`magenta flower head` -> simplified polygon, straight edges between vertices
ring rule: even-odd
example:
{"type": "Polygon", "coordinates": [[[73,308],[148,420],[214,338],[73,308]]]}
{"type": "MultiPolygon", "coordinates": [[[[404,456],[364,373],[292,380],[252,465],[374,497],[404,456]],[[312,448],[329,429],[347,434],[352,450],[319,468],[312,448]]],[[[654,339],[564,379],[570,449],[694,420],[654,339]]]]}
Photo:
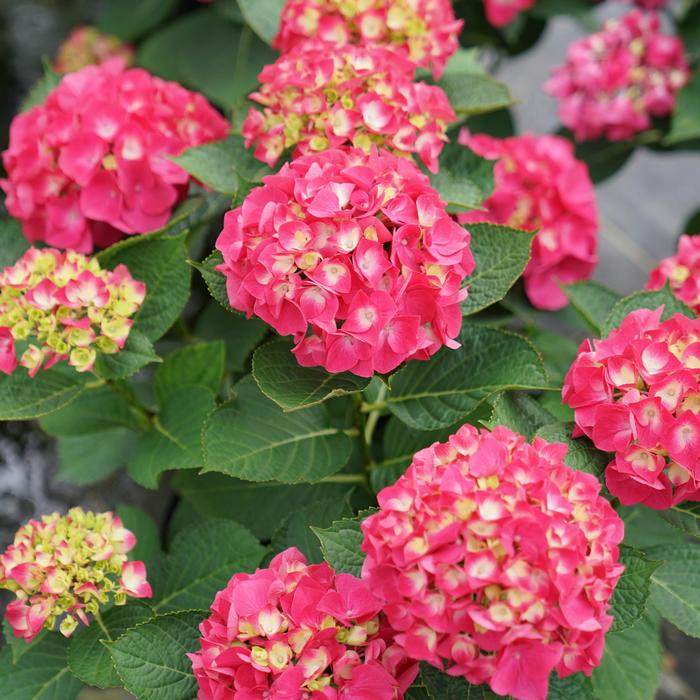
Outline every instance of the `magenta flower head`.
{"type": "Polygon", "coordinates": [[[109,512],[99,513],[73,508],[63,517],[57,513],[43,516],[40,521],[31,520],[16,532],[14,541],[0,557],[0,587],[13,592],[17,598],[7,606],[5,616],[15,635],[29,642],[44,628],[52,630],[58,620],[61,634],[69,638],[80,622],[89,625],[88,614],[98,614],[101,607],[111,602],[116,605],[124,605],[127,597],[146,598],[152,595],[143,562],[128,560],[127,554],[135,545],[136,539],[132,532],[124,528],[121,519],[109,512]]]}
{"type": "Polygon", "coordinates": [[[190,179],[188,174],[168,158],[190,147],[226,137],[229,124],[198,94],[189,91],[177,84],[161,80],[140,69],[125,70],[121,59],[113,59],[99,66],[89,66],[65,76],[43,104],[17,116],[11,124],[9,148],[2,155],[8,176],[0,185],[7,195],[6,205],[11,215],[21,220],[25,237],[31,241],[42,241],[54,247],[89,253],[96,247],[104,247],[127,235],[146,233],[160,228],[167,223],[174,205],[186,194],[190,179]]]}
{"type": "Polygon", "coordinates": [[[139,309],[144,301],[146,289],[144,284],[133,279],[124,264],[112,270],[103,270],[97,260],[70,251],[64,252],[51,248],[30,248],[15,265],[0,271],[0,372],[11,374],[17,367],[17,347],[23,348],[18,364],[27,368],[33,378],[42,365],[47,369],[57,362],[65,360],[80,373],[92,370],[98,352],[112,355],[122,349],[128,337],[133,322],[131,318],[139,309]]]}
{"type": "Polygon", "coordinates": [[[534,306],[549,310],[563,308],[569,301],[559,285],[589,279],[597,263],[598,216],[594,189],[586,164],[576,160],[571,142],[558,136],[536,136],[529,134],[499,140],[487,135],[472,135],[463,129],[459,140],[480,155],[489,159],[498,159],[495,168],[495,192],[484,204],[485,210],[468,212],[459,216],[461,223],[488,221],[538,232],[533,241],[531,259],[524,273],[526,293],[534,306]]]}
{"type": "Polygon", "coordinates": [[[600,31],[572,43],[569,47],[566,64],[555,69],[545,88],[548,93],[560,100],[559,116],[565,126],[572,130],[576,139],[583,140],[604,137],[612,141],[631,138],[635,133],[650,128],[652,117],[663,117],[670,114],[675,106],[677,92],[688,82],[690,74],[682,40],[662,33],[658,15],[640,10],[634,10],[622,18],[607,21],[600,31]]]}
{"type": "Polygon", "coordinates": [[[252,108],[242,128],[247,147],[257,142],[256,157],[273,166],[285,148],[297,146],[297,155],[350,144],[368,151],[373,144],[401,154],[416,153],[432,171],[437,171],[437,159],[445,142],[447,125],[457,119],[442,88],[413,80],[414,66],[408,59],[390,48],[379,46],[334,45],[314,39],[300,45],[263,69],[259,77],[263,86],[249,97],[265,107],[262,112],[252,108]]]}
{"type": "Polygon", "coordinates": [[[692,320],[678,313],[662,323],[663,306],[653,311],[642,309],[631,312],[604,340],[584,341],[564,381],[563,402],[574,409],[577,433],[588,435],[599,449],[615,453],[606,471],[606,482],[609,490],[625,505],[641,503],[656,509],[665,509],[685,500],[700,500],[700,354],[700,319],[692,320]]]}
{"type": "Polygon", "coordinates": [[[530,9],[536,4],[536,0],[484,0],[485,11],[488,22],[495,27],[502,27],[508,25],[518,17],[523,12],[530,9]]]}
{"type": "Polygon", "coordinates": [[[365,561],[362,576],[382,602],[390,625],[397,631],[395,639],[410,658],[425,661],[476,684],[487,682],[496,693],[522,700],[546,700],[549,674],[555,669],[561,677],[580,671],[589,674],[601,661],[605,633],[613,622],[607,611],[613,590],[624,568],[618,562],[618,546],[623,536],[623,523],[607,501],[599,495],[600,484],[593,475],[572,470],[563,462],[567,446],[535,438],[533,443],[499,425],[491,432],[465,425],[445,443],[437,443],[417,453],[404,476],[378,494],[380,510],[363,522],[365,561]]]}
{"type": "Polygon", "coordinates": [[[390,372],[405,360],[430,358],[443,344],[453,348],[462,323],[460,303],[468,294],[461,284],[474,267],[469,233],[450,218],[438,194],[413,162],[384,151],[343,148],[300,157],[283,166],[278,174],[264,178],[264,185],[252,191],[241,207],[227,213],[216,247],[223,253],[224,263],[218,268],[227,278],[228,297],[232,307],[263,319],[282,335],[293,335],[297,360],[304,366],[323,366],[330,372],[349,371],[361,376],[390,372]]]}
{"type": "Polygon", "coordinates": [[[417,668],[393,642],[393,636],[381,611],[381,605],[365,582],[349,574],[336,574],[327,564],[309,565],[300,550],[290,548],[273,558],[268,568],[258,570],[253,574],[240,573],[233,576],[225,589],[216,594],[210,617],[200,624],[201,650],[189,655],[199,686],[198,700],[217,700],[221,698],[313,698],[319,700],[400,700],[417,673],[417,668]]]}
{"type": "Polygon", "coordinates": [[[663,288],[667,282],[676,296],[700,315],[700,237],[684,235],[679,238],[677,254],[661,260],[660,264],[650,272],[649,279],[646,286],[646,290],[658,290],[663,288]]]}
{"type": "Polygon", "coordinates": [[[436,79],[440,77],[449,59],[458,48],[458,38],[463,22],[455,18],[451,0],[320,0],[287,0],[282,12],[279,31],[272,46],[285,54],[309,38],[318,38],[324,41],[338,44],[389,45],[402,53],[416,66],[431,68],[436,79]]]}
{"type": "Polygon", "coordinates": [[[63,74],[79,70],[89,65],[101,64],[115,57],[121,58],[127,67],[134,62],[135,54],[133,47],[114,36],[102,33],[97,28],[90,26],[81,26],[74,29],[60,46],[57,52],[53,67],[56,73],[63,74]]]}

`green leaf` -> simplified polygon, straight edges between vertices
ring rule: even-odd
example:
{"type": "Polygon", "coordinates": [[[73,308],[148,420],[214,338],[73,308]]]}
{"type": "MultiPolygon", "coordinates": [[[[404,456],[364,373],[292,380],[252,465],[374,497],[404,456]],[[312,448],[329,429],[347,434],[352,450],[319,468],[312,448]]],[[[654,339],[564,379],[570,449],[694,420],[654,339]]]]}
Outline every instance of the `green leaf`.
{"type": "Polygon", "coordinates": [[[197,649],[200,636],[198,626],[207,613],[188,610],[160,616],[130,629],[109,646],[114,665],[126,689],[140,700],[192,700],[197,692],[197,684],[191,668],[191,663],[186,654],[197,649]]]}
{"type": "Polygon", "coordinates": [[[591,441],[585,437],[573,439],[571,436],[575,425],[568,423],[559,422],[539,428],[536,435],[550,442],[565,443],[568,447],[568,451],[564,459],[565,463],[572,469],[589,473],[601,478],[610,460],[607,454],[596,449],[591,441]]]}
{"type": "Polygon", "coordinates": [[[565,129],[560,129],[558,134],[574,142],[575,150],[575,157],[586,164],[591,178],[594,184],[599,184],[618,172],[623,168],[636,150],[636,142],[632,140],[610,142],[605,139],[599,139],[582,142],[576,142],[573,138],[571,132],[565,129]]]}
{"type": "Polygon", "coordinates": [[[678,94],[676,106],[672,116],[671,129],[665,141],[668,144],[673,144],[688,140],[700,138],[700,73],[696,70],[692,73],[690,81],[678,94]]]}
{"type": "Polygon", "coordinates": [[[216,471],[251,481],[277,481],[285,483],[316,482],[341,470],[348,460],[351,452],[351,440],[340,430],[332,426],[325,408],[317,406],[293,413],[284,413],[277,405],[262,394],[251,377],[247,377],[236,385],[237,398],[214,411],[204,428],[203,439],[205,472],[216,471]]]}
{"type": "Polygon", "coordinates": [[[186,231],[176,236],[158,235],[153,234],[133,237],[127,240],[128,245],[117,244],[101,252],[98,257],[102,264],[112,269],[119,264],[125,264],[134,278],[146,284],[146,297],[141,308],[134,318],[134,326],[131,333],[138,328],[150,341],[156,341],[172,326],[184,308],[190,293],[190,268],[187,262],[187,252],[185,246],[186,231]]]}
{"type": "Polygon", "coordinates": [[[52,435],[57,436],[76,436],[101,432],[110,429],[118,428],[139,429],[140,425],[125,398],[107,386],[101,386],[83,391],[70,405],[41,418],[40,423],[42,429],[52,435]]]}
{"type": "Polygon", "coordinates": [[[128,378],[147,365],[154,362],[162,361],[156,353],[152,342],[137,327],[133,325],[124,346],[119,352],[112,354],[98,353],[94,368],[95,373],[99,376],[106,379],[119,379],[128,378]]]}
{"type": "Polygon", "coordinates": [[[439,84],[445,92],[454,110],[461,116],[467,116],[485,113],[511,106],[514,102],[508,86],[485,74],[468,72],[460,73],[446,73],[439,84]]]}
{"type": "Polygon", "coordinates": [[[665,560],[663,565],[652,574],[651,601],[663,617],[690,636],[700,637],[700,545],[691,543],[670,548],[664,546],[647,549],[647,553],[652,557],[665,560]]]}
{"type": "Polygon", "coordinates": [[[501,696],[496,695],[487,685],[471,685],[464,678],[450,676],[425,662],[422,666],[415,684],[423,688],[430,698],[434,700],[498,700],[501,696]]]}
{"type": "Polygon", "coordinates": [[[641,505],[630,507],[620,506],[616,509],[624,521],[625,531],[624,541],[626,545],[645,551],[650,548],[658,545],[673,546],[684,543],[686,539],[683,533],[664,519],[663,515],[667,511],[656,511],[641,505]]]}
{"type": "Polygon", "coordinates": [[[29,244],[24,237],[19,221],[8,217],[0,217],[0,269],[14,265],[29,247],[29,244]]]}
{"type": "Polygon", "coordinates": [[[168,355],[157,369],[155,377],[155,391],[160,403],[165,404],[168,400],[170,394],[180,389],[183,384],[196,385],[206,388],[214,395],[218,394],[224,374],[225,348],[223,341],[188,345],[168,355]]]}
{"type": "Polygon", "coordinates": [[[12,659],[12,651],[6,647],[0,653],[0,696],[4,700],[75,700],[83,685],[68,669],[66,655],[69,642],[58,633],[50,633],[43,636],[40,642],[33,645],[13,666],[12,659]]]}
{"type": "Polygon", "coordinates": [[[129,475],[138,483],[147,488],[157,488],[160,476],[164,471],[171,470],[191,469],[201,467],[203,463],[200,438],[205,421],[215,405],[215,398],[210,389],[204,386],[183,383],[178,389],[172,389],[161,406],[161,410],[154,422],[154,429],[143,435],[129,461],[128,466],[129,475]]]}
{"type": "Polygon", "coordinates": [[[390,378],[391,393],[388,399],[388,406],[395,415],[410,427],[421,430],[435,429],[452,425],[472,411],[491,395],[509,389],[534,389],[547,387],[546,375],[541,358],[529,341],[515,333],[466,323],[458,339],[462,347],[455,350],[444,348],[428,362],[410,362],[390,378]]]}
{"type": "Polygon", "coordinates": [[[46,371],[40,370],[34,378],[30,378],[24,369],[20,368],[11,375],[0,374],[0,420],[27,420],[42,417],[69,404],[84,390],[86,376],[79,374],[70,368],[56,366],[46,371]]]}
{"type": "Polygon", "coordinates": [[[80,435],[61,436],[58,440],[58,470],[57,477],[62,481],[83,486],[95,484],[105,479],[118,469],[125,466],[136,444],[138,434],[122,428],[114,428],[108,430],[80,435]]]}
{"type": "Polygon", "coordinates": [[[494,179],[493,174],[494,162],[479,156],[467,146],[453,141],[444,146],[439,158],[439,171],[430,176],[432,186],[437,189],[441,197],[448,205],[448,212],[457,212],[467,209],[478,209],[494,190],[494,179]]]}
{"type": "Polygon", "coordinates": [[[178,4],[178,0],[119,0],[119,2],[106,4],[98,22],[98,26],[101,31],[112,34],[126,41],[132,41],[139,38],[161,24],[168,17],[178,4]]]}
{"type": "Polygon", "coordinates": [[[318,538],[313,533],[311,528],[328,528],[336,521],[352,514],[350,507],[346,499],[333,498],[331,499],[319,499],[301,508],[296,509],[292,514],[288,516],[272,538],[271,548],[274,553],[278,553],[290,547],[297,547],[305,554],[310,563],[321,563],[323,559],[318,538]]]}
{"type": "Polygon", "coordinates": [[[277,33],[279,27],[281,11],[285,4],[284,0],[238,0],[239,7],[246,21],[256,33],[259,37],[269,44],[271,44],[277,33]]]}
{"type": "Polygon", "coordinates": [[[661,320],[666,320],[676,313],[680,313],[690,318],[696,318],[695,313],[688,307],[675,297],[668,287],[658,291],[645,291],[637,292],[620,300],[613,308],[603,324],[601,330],[603,337],[607,337],[611,330],[619,326],[623,319],[631,312],[638,309],[649,309],[654,310],[664,304],[664,311],[661,320]]]}
{"type": "Polygon", "coordinates": [[[232,313],[238,314],[241,313],[231,307],[226,290],[226,276],[215,268],[223,263],[223,255],[218,251],[213,251],[205,260],[201,262],[190,261],[190,264],[198,270],[202,276],[211,295],[223,308],[232,313]]]}
{"type": "Polygon", "coordinates": [[[242,526],[232,520],[207,520],[180,533],[171,542],[170,553],[164,559],[162,567],[156,567],[149,578],[153,588],[153,606],[160,613],[186,608],[193,609],[208,609],[216,592],[224,587],[234,573],[254,570],[266,552],[255,536],[242,526]]]}
{"type": "Polygon", "coordinates": [[[148,560],[160,553],[160,535],[156,524],[152,517],[140,508],[125,504],[120,504],[117,508],[117,514],[122,520],[125,527],[134,533],[137,539],[136,545],[129,553],[129,558],[133,560],[148,560]]]}
{"type": "Polygon", "coordinates": [[[56,73],[49,64],[45,64],[43,76],[35,83],[28,94],[21,103],[20,112],[24,113],[36,106],[44,103],[49,94],[58,86],[62,76],[56,73]]]}
{"type": "Polygon", "coordinates": [[[471,246],[475,261],[475,270],[466,281],[470,295],[461,303],[462,313],[466,316],[475,313],[503,299],[508,291],[522,274],[530,259],[530,250],[533,237],[531,233],[508,227],[482,223],[467,225],[472,235],[471,246]]]}
{"type": "Polygon", "coordinates": [[[505,426],[531,440],[539,430],[545,426],[556,422],[555,418],[547,411],[531,396],[523,392],[504,392],[496,397],[493,403],[493,410],[488,425],[489,429],[499,425],[505,426]]]}
{"type": "Polygon", "coordinates": [[[616,586],[611,603],[612,607],[610,614],[614,616],[613,632],[624,630],[634,625],[645,613],[650,592],[651,577],[655,570],[662,565],[662,561],[650,560],[642,551],[623,545],[620,552],[620,560],[625,569],[616,586]]]}
{"type": "Polygon", "coordinates": [[[593,331],[600,335],[603,325],[616,303],[620,301],[620,295],[613,291],[595,282],[587,281],[563,286],[562,288],[574,308],[593,331]]]}
{"type": "Polygon", "coordinates": [[[202,515],[223,518],[233,518],[250,529],[259,539],[269,540],[285,519],[298,510],[319,500],[332,498],[341,501],[347,493],[347,485],[331,483],[291,485],[268,483],[257,483],[244,481],[213,473],[200,476],[193,472],[182,472],[176,475],[172,483],[173,488],[202,515]]]}
{"type": "Polygon", "coordinates": [[[562,384],[565,376],[577,355],[579,344],[571,338],[535,327],[530,327],[527,332],[529,338],[542,355],[547,373],[551,381],[556,384],[562,384]]]}
{"type": "Polygon", "coordinates": [[[658,512],[662,517],[677,528],[697,539],[700,539],[700,503],[696,502],[683,502],[668,509],[658,512]]]}
{"type": "Polygon", "coordinates": [[[121,681],[113,667],[109,649],[101,641],[112,642],[133,627],[150,619],[155,615],[152,608],[143,602],[136,600],[125,606],[119,606],[111,608],[102,614],[102,623],[105,629],[95,621],[88,627],[84,627],[71,638],[68,650],[68,664],[71,672],[87,685],[102,688],[121,687],[121,681]]]}
{"type": "Polygon", "coordinates": [[[323,558],[338,572],[349,573],[359,577],[365,556],[360,549],[363,539],[360,524],[376,510],[372,509],[360,512],[356,517],[342,519],[333,523],[329,528],[311,528],[320,541],[323,558]]]}
{"type": "Polygon", "coordinates": [[[659,615],[649,610],[642,619],[631,628],[620,632],[609,633],[606,637],[604,655],[600,666],[593,671],[592,680],[596,698],[600,700],[653,700],[660,680],[662,651],[659,635],[659,615]]]}
{"type": "Polygon", "coordinates": [[[30,643],[26,641],[21,637],[16,637],[12,628],[6,618],[3,618],[2,623],[3,632],[5,639],[6,645],[11,651],[11,663],[16,664],[25,654],[42,641],[45,636],[50,633],[44,627],[30,643]]]}
{"type": "Polygon", "coordinates": [[[549,679],[549,689],[547,700],[594,700],[595,696],[591,679],[581,672],[575,673],[565,678],[560,678],[556,672],[553,672],[549,679]]]}
{"type": "Polygon", "coordinates": [[[253,376],[262,392],[285,411],[294,411],[316,405],[334,397],[363,391],[371,380],[348,373],[331,374],[321,368],[313,367],[301,367],[292,353],[292,344],[285,340],[278,339],[264,345],[257,349],[253,357],[253,376]]]}

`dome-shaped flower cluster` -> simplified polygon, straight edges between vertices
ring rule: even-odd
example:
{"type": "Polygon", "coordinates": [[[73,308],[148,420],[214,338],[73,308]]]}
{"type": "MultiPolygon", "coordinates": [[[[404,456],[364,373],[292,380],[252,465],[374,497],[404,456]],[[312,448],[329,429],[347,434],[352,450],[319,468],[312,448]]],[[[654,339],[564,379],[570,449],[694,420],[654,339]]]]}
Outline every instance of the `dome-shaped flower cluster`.
{"type": "Polygon", "coordinates": [[[641,503],[656,509],[665,509],[684,500],[700,500],[700,345],[700,321],[677,314],[665,322],[661,321],[663,306],[654,311],[644,309],[633,311],[604,340],[584,341],[564,381],[563,402],[574,409],[577,432],[591,438],[598,449],[616,453],[605,471],[608,490],[625,505],[641,503]]]}
{"type": "Polygon", "coordinates": [[[349,371],[362,376],[389,372],[407,359],[427,359],[444,345],[453,347],[462,322],[460,303],[468,294],[461,284],[473,268],[469,233],[449,217],[439,196],[413,162],[384,151],[345,148],[300,157],[283,166],[278,174],[264,178],[265,185],[252,191],[242,206],[228,213],[216,245],[225,261],[218,269],[226,275],[229,301],[234,308],[263,319],[282,335],[292,335],[297,344],[294,352],[302,366],[323,366],[330,372],[349,371]]]}
{"type": "Polygon", "coordinates": [[[89,624],[88,614],[97,614],[100,607],[109,604],[124,605],[127,597],[146,598],[152,595],[144,564],[139,561],[128,561],[127,553],[134,547],[137,538],[124,527],[120,518],[109,512],[99,513],[73,508],[64,517],[56,513],[43,516],[40,521],[31,520],[19,529],[12,543],[0,557],[0,587],[13,592],[17,598],[7,606],[5,616],[15,635],[29,642],[44,628],[52,629],[60,618],[60,632],[68,638],[80,623],[89,624]]]}
{"type": "Polygon", "coordinates": [[[420,67],[431,68],[436,79],[440,77],[448,60],[458,48],[458,37],[463,22],[456,20],[451,0],[364,0],[360,2],[348,2],[344,0],[287,0],[281,15],[280,28],[272,46],[282,52],[287,52],[310,37],[337,44],[351,43],[369,45],[386,44],[405,54],[412,63],[420,67]]]}
{"type": "Polygon", "coordinates": [[[63,74],[79,70],[89,65],[101,64],[113,58],[118,57],[122,59],[125,65],[130,65],[134,62],[135,53],[132,46],[123,42],[117,37],[100,32],[97,28],[90,26],[81,26],[74,29],[59,47],[53,65],[54,70],[59,74],[63,74]]]}
{"type": "Polygon", "coordinates": [[[380,611],[381,605],[366,584],[350,574],[336,574],[327,564],[309,565],[301,552],[291,547],[275,557],[268,567],[251,574],[240,573],[233,576],[226,587],[216,595],[209,618],[200,625],[201,650],[189,655],[199,687],[198,700],[216,700],[226,698],[283,698],[331,700],[401,700],[418,669],[392,641],[392,633],[380,611]]]}
{"type": "Polygon", "coordinates": [[[545,700],[549,675],[555,669],[561,677],[580,671],[589,674],[601,661],[605,633],[613,622],[607,607],[623,566],[618,563],[618,546],[623,536],[623,524],[608,502],[599,495],[600,484],[593,475],[571,470],[563,461],[567,446],[536,438],[531,446],[523,437],[499,425],[491,432],[465,425],[445,443],[437,443],[417,453],[405,475],[378,495],[380,510],[362,523],[366,556],[362,574],[373,592],[382,599],[389,624],[397,631],[396,641],[410,657],[435,665],[476,684],[487,682],[496,693],[522,700],[545,700]]]}
{"type": "Polygon", "coordinates": [[[437,159],[445,141],[447,125],[457,119],[442,88],[413,80],[414,66],[407,58],[384,46],[336,46],[314,40],[303,43],[264,68],[259,77],[262,87],[249,98],[264,106],[263,113],[252,108],[242,128],[247,147],[257,142],[255,156],[272,166],[286,148],[297,146],[297,154],[320,151],[348,144],[368,150],[373,144],[402,154],[417,153],[430,170],[437,171],[437,159]]]}
{"type": "Polygon", "coordinates": [[[490,24],[496,27],[502,27],[508,25],[517,18],[519,14],[531,8],[536,4],[536,0],[484,0],[486,18],[490,24]]]}
{"type": "Polygon", "coordinates": [[[610,140],[626,139],[650,127],[652,118],[666,116],[674,110],[677,92],[689,81],[689,71],[681,39],[661,33],[659,18],[656,14],[635,10],[621,18],[607,21],[600,31],[572,43],[568,49],[567,62],[555,70],[545,86],[547,92],[560,100],[559,116],[565,126],[572,130],[576,139],[583,140],[604,137],[610,140]]]}
{"type": "Polygon", "coordinates": [[[106,246],[125,235],[153,231],[165,225],[176,202],[185,195],[190,176],[166,156],[179,154],[187,148],[225,137],[229,126],[201,95],[189,91],[177,84],[161,80],[140,69],[125,70],[121,59],[114,59],[99,66],[89,66],[65,76],[43,104],[17,116],[11,124],[9,148],[2,155],[8,178],[0,183],[7,195],[6,203],[10,214],[21,220],[25,236],[31,241],[43,241],[51,246],[90,253],[94,246],[106,246]]]}
{"type": "Polygon", "coordinates": [[[30,248],[15,265],[0,271],[0,372],[11,374],[17,367],[17,346],[27,345],[20,356],[19,364],[29,369],[30,376],[34,376],[42,365],[47,369],[58,361],[66,360],[79,372],[91,371],[98,352],[109,354],[118,352],[125,344],[133,322],[130,318],[139,310],[145,297],[145,285],[133,279],[124,264],[112,270],[103,270],[97,260],[70,251],[64,252],[49,248],[42,249],[30,248]]]}
{"type": "Polygon", "coordinates": [[[598,217],[594,190],[586,164],[576,160],[571,142],[557,136],[534,136],[529,134],[500,140],[486,135],[472,135],[464,130],[459,139],[482,157],[498,160],[495,167],[495,192],[483,203],[485,211],[472,211],[459,216],[461,223],[488,221],[538,232],[533,241],[531,259],[524,273],[525,288],[530,301],[540,309],[560,309],[569,302],[559,285],[589,279],[597,263],[598,217]]]}
{"type": "Polygon", "coordinates": [[[659,290],[668,282],[671,289],[677,297],[700,315],[700,236],[690,236],[684,235],[679,238],[677,254],[662,260],[658,266],[651,271],[646,287],[649,290],[659,290]]]}

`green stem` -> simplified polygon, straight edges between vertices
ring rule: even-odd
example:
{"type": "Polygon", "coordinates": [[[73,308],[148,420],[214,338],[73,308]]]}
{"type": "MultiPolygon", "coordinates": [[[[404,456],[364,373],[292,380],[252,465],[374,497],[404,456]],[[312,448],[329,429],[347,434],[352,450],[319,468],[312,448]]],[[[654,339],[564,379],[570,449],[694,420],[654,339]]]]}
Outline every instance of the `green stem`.
{"type": "Polygon", "coordinates": [[[383,410],[387,405],[385,400],[387,392],[387,387],[383,383],[378,393],[377,400],[374,404],[375,408],[369,412],[369,415],[365,424],[364,433],[364,439],[365,445],[369,448],[371,444],[374,431],[383,410]]]}
{"type": "Polygon", "coordinates": [[[94,618],[105,635],[106,639],[111,642],[113,640],[107,628],[104,623],[100,613],[99,608],[94,614],[94,618]]]}

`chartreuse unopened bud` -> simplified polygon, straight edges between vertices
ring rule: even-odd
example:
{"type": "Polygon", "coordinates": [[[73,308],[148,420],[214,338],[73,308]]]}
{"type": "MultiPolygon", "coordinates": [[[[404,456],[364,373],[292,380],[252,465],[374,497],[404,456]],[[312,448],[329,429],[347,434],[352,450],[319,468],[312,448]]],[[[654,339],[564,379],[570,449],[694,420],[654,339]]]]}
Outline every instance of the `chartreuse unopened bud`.
{"type": "Polygon", "coordinates": [[[110,512],[96,513],[73,507],[64,517],[55,513],[27,523],[19,529],[13,542],[0,557],[0,587],[13,592],[17,598],[7,606],[5,616],[15,635],[29,642],[44,628],[54,629],[57,622],[60,632],[68,638],[80,623],[89,624],[88,615],[96,615],[101,607],[110,604],[123,605],[128,597],[145,598],[152,596],[151,588],[146,579],[146,570],[142,561],[128,561],[128,553],[136,543],[135,535],[124,527],[121,519],[110,512]]]}

